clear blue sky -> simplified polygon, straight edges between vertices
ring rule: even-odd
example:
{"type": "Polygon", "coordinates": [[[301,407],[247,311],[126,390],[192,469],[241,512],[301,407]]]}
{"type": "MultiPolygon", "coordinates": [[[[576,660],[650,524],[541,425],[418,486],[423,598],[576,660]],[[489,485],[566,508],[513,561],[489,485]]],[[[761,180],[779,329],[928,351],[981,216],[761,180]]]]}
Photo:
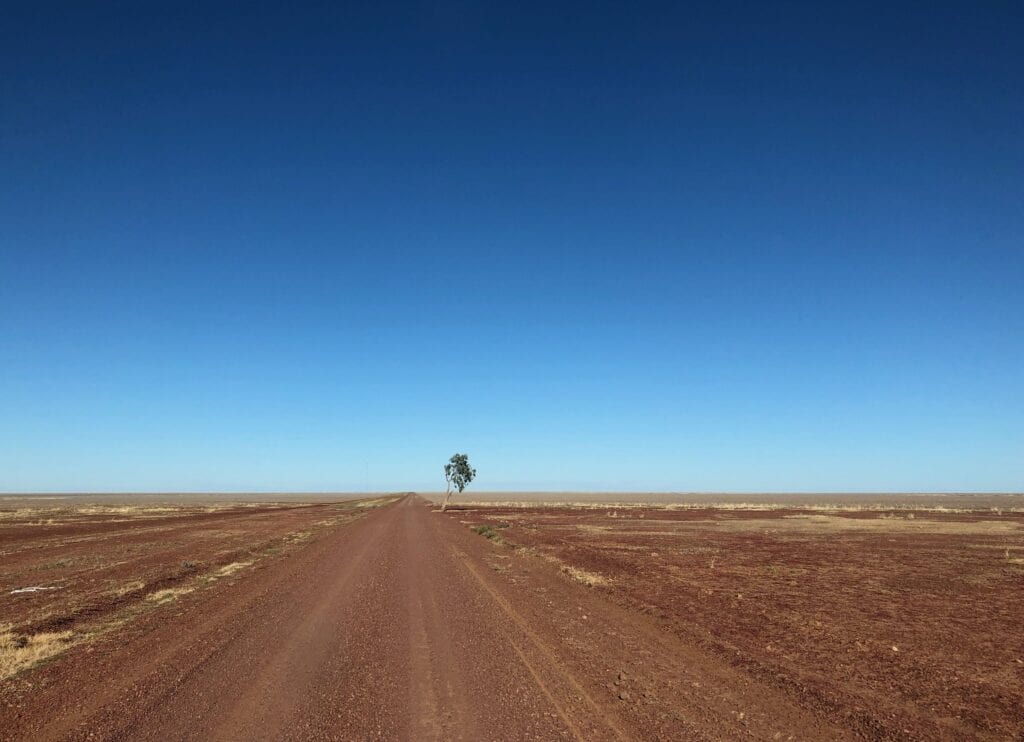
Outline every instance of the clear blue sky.
{"type": "Polygon", "coordinates": [[[310,4],[128,3],[10,5],[0,25],[0,490],[317,490],[441,488],[441,464],[454,450],[470,453],[481,489],[833,490],[1021,490],[1024,486],[1024,11],[1020,3],[766,3],[310,4]]]}

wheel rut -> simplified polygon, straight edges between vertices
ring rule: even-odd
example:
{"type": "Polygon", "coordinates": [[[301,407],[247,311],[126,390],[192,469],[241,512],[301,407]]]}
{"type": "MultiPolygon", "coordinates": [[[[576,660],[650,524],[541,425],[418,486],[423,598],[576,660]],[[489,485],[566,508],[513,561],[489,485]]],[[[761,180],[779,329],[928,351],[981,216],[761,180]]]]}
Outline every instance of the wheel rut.
{"type": "Polygon", "coordinates": [[[585,702],[590,720],[600,720],[606,728],[607,737],[621,740],[631,739],[622,729],[621,724],[612,716],[604,712],[580,683],[507,600],[490,585],[464,552],[451,548],[461,565],[491,598],[504,615],[508,617],[532,649],[541,655],[544,661],[543,665],[531,661],[521,645],[514,639],[509,639],[518,656],[544,694],[558,710],[558,714],[579,740],[594,739],[593,733],[587,734],[574,719],[574,712],[558,700],[548,682],[544,680],[540,666],[546,667],[547,674],[556,674],[569,691],[560,695],[571,695],[585,702]]]}

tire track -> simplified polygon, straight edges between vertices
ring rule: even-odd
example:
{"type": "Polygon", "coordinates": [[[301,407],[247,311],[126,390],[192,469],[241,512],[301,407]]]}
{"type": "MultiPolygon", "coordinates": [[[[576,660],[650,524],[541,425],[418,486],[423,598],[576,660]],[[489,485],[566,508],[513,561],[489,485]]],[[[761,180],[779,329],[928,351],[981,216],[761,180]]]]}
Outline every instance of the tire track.
{"type": "Polygon", "coordinates": [[[255,682],[247,685],[243,694],[233,700],[231,706],[209,732],[208,738],[227,740],[265,738],[280,738],[282,728],[287,722],[303,689],[316,680],[324,655],[320,648],[330,633],[337,616],[339,604],[345,596],[354,578],[361,571],[377,546],[376,542],[382,536],[385,523],[377,519],[372,525],[372,529],[352,556],[346,561],[326,592],[322,593],[312,611],[303,616],[298,626],[290,630],[287,641],[281,643],[271,656],[254,669],[255,682]]]}
{"type": "MultiPolygon", "coordinates": [[[[555,671],[560,677],[589,708],[594,718],[600,719],[617,740],[629,740],[630,738],[623,730],[620,724],[614,717],[603,710],[551,649],[502,595],[495,590],[481,575],[465,553],[453,546],[451,550],[457,560],[491,598],[497,606],[519,629],[527,638],[531,644],[548,662],[547,667],[555,671]]],[[[586,741],[593,738],[584,735],[580,728],[572,719],[567,709],[557,700],[538,670],[515,641],[511,641],[512,646],[543,692],[558,710],[559,714],[573,732],[577,739],[586,741]]]]}

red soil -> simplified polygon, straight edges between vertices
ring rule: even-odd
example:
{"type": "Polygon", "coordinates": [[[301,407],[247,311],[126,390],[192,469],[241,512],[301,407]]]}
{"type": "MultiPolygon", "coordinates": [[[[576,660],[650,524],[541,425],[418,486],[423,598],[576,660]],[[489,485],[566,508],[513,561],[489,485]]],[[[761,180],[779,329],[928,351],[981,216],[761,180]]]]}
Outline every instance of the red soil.
{"type": "Polygon", "coordinates": [[[784,518],[774,513],[643,510],[615,512],[541,508],[438,511],[412,495],[378,509],[315,507],[183,514],[170,519],[50,536],[42,525],[37,538],[1,539],[3,587],[25,581],[32,564],[66,560],[64,598],[3,594],[4,620],[24,634],[57,624],[83,633],[107,620],[112,626],[40,666],[0,683],[0,737],[7,739],[646,739],[1008,739],[1024,732],[1021,663],[1024,650],[1013,620],[1021,615],[1023,570],[1007,554],[1023,555],[1019,515],[999,525],[895,521],[880,524],[784,518]],[[112,584],[147,574],[145,592],[165,578],[194,590],[160,606],[136,596],[92,615],[74,611],[104,591],[79,586],[112,584]],[[202,577],[235,560],[255,564],[204,585],[202,577]],[[571,578],[571,567],[605,578],[607,585],[590,588],[571,578]],[[498,538],[482,538],[467,526],[491,523],[498,538]],[[180,575],[190,554],[203,566],[180,575]],[[105,567],[104,555],[127,564],[105,567]]]}

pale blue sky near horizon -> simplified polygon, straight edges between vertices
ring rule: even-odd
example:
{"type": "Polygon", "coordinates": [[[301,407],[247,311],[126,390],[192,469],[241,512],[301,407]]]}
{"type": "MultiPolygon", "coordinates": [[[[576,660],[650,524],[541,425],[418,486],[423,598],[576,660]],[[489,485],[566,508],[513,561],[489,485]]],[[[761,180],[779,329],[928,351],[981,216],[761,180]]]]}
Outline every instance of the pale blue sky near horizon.
{"type": "Polygon", "coordinates": [[[0,491],[316,491],[441,489],[441,466],[453,451],[469,452],[481,490],[800,491],[1024,491],[1024,7],[1014,3],[778,4],[547,3],[500,7],[443,3],[373,4],[52,4],[8,9],[0,29],[0,491]]]}

